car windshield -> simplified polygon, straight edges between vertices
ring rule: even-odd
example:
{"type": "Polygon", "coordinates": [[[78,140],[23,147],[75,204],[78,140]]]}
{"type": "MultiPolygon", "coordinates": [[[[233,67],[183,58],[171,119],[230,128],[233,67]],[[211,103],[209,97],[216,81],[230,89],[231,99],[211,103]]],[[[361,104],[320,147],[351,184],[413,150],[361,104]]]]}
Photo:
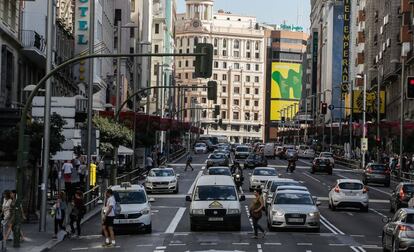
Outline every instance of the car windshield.
{"type": "Polygon", "coordinates": [[[414,214],[407,214],[407,216],[405,222],[406,223],[410,224],[414,224],[414,214]]]}
{"type": "Polygon", "coordinates": [[[323,157],[332,157],[333,156],[332,153],[321,153],[320,156],[323,157]]]}
{"type": "Polygon", "coordinates": [[[255,169],[253,173],[253,175],[264,176],[274,176],[276,175],[276,171],[273,169],[255,169]]]}
{"type": "Polygon", "coordinates": [[[303,205],[312,205],[314,204],[312,199],[309,194],[299,193],[278,193],[276,196],[274,204],[284,204],[303,205]]]}
{"type": "Polygon", "coordinates": [[[207,201],[218,200],[229,201],[233,201],[237,200],[237,196],[236,191],[234,186],[220,185],[209,185],[207,186],[197,186],[194,197],[195,201],[207,201]]]}
{"type": "Polygon", "coordinates": [[[203,147],[207,146],[203,143],[199,143],[194,146],[196,147],[203,147]]]}
{"type": "Polygon", "coordinates": [[[237,147],[236,150],[238,152],[249,152],[249,148],[247,147],[237,147]]]}
{"type": "Polygon", "coordinates": [[[150,177],[165,177],[174,176],[174,171],[169,169],[161,170],[163,169],[159,169],[155,170],[151,170],[149,174],[150,177]]]}
{"type": "Polygon", "coordinates": [[[209,157],[209,159],[224,159],[224,155],[222,154],[217,154],[219,153],[215,154],[211,154],[209,157]]]}
{"type": "Polygon", "coordinates": [[[381,171],[386,170],[386,166],[384,165],[372,165],[370,166],[372,170],[381,171]]]}
{"type": "Polygon", "coordinates": [[[229,169],[227,168],[209,168],[208,173],[209,171],[209,175],[231,175],[231,173],[229,169]]]}
{"type": "Polygon", "coordinates": [[[296,152],[296,150],[290,149],[287,150],[288,153],[292,153],[292,154],[296,152]]]}
{"type": "Polygon", "coordinates": [[[114,196],[116,200],[116,202],[118,202],[121,204],[142,204],[147,202],[147,199],[145,194],[144,191],[114,191],[114,196]]]}
{"type": "Polygon", "coordinates": [[[339,186],[340,189],[351,190],[362,190],[363,188],[363,184],[359,183],[349,182],[342,182],[344,183],[340,183],[339,186]]]}
{"type": "Polygon", "coordinates": [[[248,157],[248,159],[255,159],[256,157],[256,155],[254,154],[250,154],[248,157]]]}
{"type": "Polygon", "coordinates": [[[271,192],[275,192],[279,186],[286,186],[290,185],[295,186],[293,185],[298,185],[298,183],[294,181],[277,182],[276,182],[276,181],[272,183],[271,192]]]}

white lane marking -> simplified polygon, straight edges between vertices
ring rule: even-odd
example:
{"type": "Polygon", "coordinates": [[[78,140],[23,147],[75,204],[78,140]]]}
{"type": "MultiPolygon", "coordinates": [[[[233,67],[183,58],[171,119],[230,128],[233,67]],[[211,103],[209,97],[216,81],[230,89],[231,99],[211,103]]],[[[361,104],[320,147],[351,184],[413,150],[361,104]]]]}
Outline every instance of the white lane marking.
{"type": "Polygon", "coordinates": [[[152,252],[164,252],[164,250],[159,250],[157,249],[152,252]]]}
{"type": "Polygon", "coordinates": [[[332,227],[330,228],[332,228],[339,234],[344,235],[344,232],[343,232],[338,228],[335,226],[330,222],[323,216],[322,215],[320,216],[321,220],[322,220],[328,225],[332,227]]]}
{"type": "MultiPolygon", "coordinates": [[[[372,190],[385,194],[389,196],[391,196],[391,193],[384,191],[380,189],[374,187],[368,186],[371,191],[372,188],[372,190]]],[[[345,179],[347,179],[349,178],[340,174],[336,174],[337,176],[345,179]]]]}
{"type": "Polygon", "coordinates": [[[330,246],[348,246],[348,244],[327,244],[330,246]]]}
{"type": "Polygon", "coordinates": [[[174,233],[176,228],[177,228],[178,224],[183,216],[184,213],[186,209],[185,207],[180,207],[177,212],[170,224],[166,230],[165,233],[170,233],[170,234],[174,233]]]}
{"type": "Polygon", "coordinates": [[[308,173],[303,172],[302,174],[318,182],[318,183],[322,183],[321,182],[320,180],[313,177],[313,176],[306,174],[308,173]]]}
{"type": "Polygon", "coordinates": [[[168,247],[164,246],[158,246],[154,249],[159,250],[164,250],[168,247]]]}
{"type": "Polygon", "coordinates": [[[370,208],[368,209],[375,213],[381,216],[382,217],[386,217],[386,218],[389,216],[385,216],[387,215],[381,213],[374,209],[370,208]]]}
{"type": "Polygon", "coordinates": [[[312,243],[297,243],[297,246],[312,246],[312,243]]]}
{"type": "Polygon", "coordinates": [[[195,184],[200,176],[201,176],[203,172],[201,171],[200,170],[197,176],[189,189],[187,193],[188,194],[192,194],[195,184]]]}
{"type": "Polygon", "coordinates": [[[250,213],[249,208],[246,204],[245,206],[245,210],[249,220],[252,230],[254,229],[253,224],[253,222],[251,218],[250,217],[250,213]]]}
{"type": "Polygon", "coordinates": [[[184,246],[187,244],[181,243],[171,243],[173,244],[169,244],[169,246],[184,246]]]}
{"type": "Polygon", "coordinates": [[[264,243],[264,245],[271,246],[279,246],[283,244],[279,243],[264,243]]]}
{"type": "Polygon", "coordinates": [[[86,247],[81,247],[83,248],[73,248],[70,250],[75,251],[87,250],[90,248],[86,247]]]}
{"type": "Polygon", "coordinates": [[[312,252],[312,250],[306,250],[306,252],[312,252]]]}
{"type": "Polygon", "coordinates": [[[218,244],[214,242],[201,242],[200,245],[203,246],[215,246],[218,244]]]}
{"type": "Polygon", "coordinates": [[[257,244],[257,248],[260,249],[262,248],[261,244],[257,244]]]}
{"type": "Polygon", "coordinates": [[[361,246],[364,250],[364,248],[367,249],[381,249],[383,248],[377,245],[363,245],[361,246]]]}
{"type": "Polygon", "coordinates": [[[350,216],[354,216],[352,213],[348,212],[345,213],[348,214],[350,216]]]}
{"type": "Polygon", "coordinates": [[[202,166],[201,170],[205,170],[206,167],[204,166],[202,166]]]}
{"type": "Polygon", "coordinates": [[[232,243],[232,245],[246,246],[249,246],[251,244],[247,243],[232,243]]]}

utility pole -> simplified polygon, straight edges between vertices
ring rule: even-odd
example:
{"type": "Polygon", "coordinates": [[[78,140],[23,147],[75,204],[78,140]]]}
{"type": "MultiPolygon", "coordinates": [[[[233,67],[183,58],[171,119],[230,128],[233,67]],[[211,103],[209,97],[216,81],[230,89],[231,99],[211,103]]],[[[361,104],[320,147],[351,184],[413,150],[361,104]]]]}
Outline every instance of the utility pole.
{"type": "MultiPolygon", "coordinates": [[[[51,104],[52,86],[51,79],[47,79],[45,86],[44,116],[44,118],[43,157],[42,161],[43,165],[42,177],[41,192],[41,216],[39,230],[41,232],[46,232],[47,197],[49,168],[50,140],[50,126],[51,104]]],[[[54,24],[53,24],[55,12],[54,13],[55,0],[48,0],[47,11],[47,31],[46,66],[46,75],[52,70],[52,65],[53,57],[52,53],[53,47],[53,28],[54,24]]],[[[15,237],[14,242],[15,247],[19,247],[20,237],[20,232],[14,233],[15,237]]],[[[17,195],[21,197],[23,195],[17,195]]],[[[16,213],[19,215],[21,213],[16,213]]]]}
{"type": "Polygon", "coordinates": [[[352,80],[351,83],[351,88],[349,98],[350,96],[350,108],[351,108],[349,120],[349,148],[350,158],[352,158],[353,144],[353,96],[354,84],[354,80],[352,80]]]}
{"type": "Polygon", "coordinates": [[[405,78],[405,56],[406,56],[403,51],[402,60],[402,72],[401,77],[400,96],[400,132],[399,155],[399,161],[400,165],[399,174],[399,178],[403,177],[402,176],[402,171],[403,153],[404,145],[403,147],[403,142],[404,136],[403,138],[404,132],[404,98],[405,78]]]}
{"type": "MultiPolygon", "coordinates": [[[[366,133],[367,128],[366,123],[366,101],[367,83],[367,75],[365,72],[364,77],[363,94],[363,133],[362,138],[365,142],[366,136],[367,131],[366,133]]],[[[364,150],[362,150],[362,169],[364,169],[366,160],[365,159],[365,155],[366,151],[364,150]]]]}

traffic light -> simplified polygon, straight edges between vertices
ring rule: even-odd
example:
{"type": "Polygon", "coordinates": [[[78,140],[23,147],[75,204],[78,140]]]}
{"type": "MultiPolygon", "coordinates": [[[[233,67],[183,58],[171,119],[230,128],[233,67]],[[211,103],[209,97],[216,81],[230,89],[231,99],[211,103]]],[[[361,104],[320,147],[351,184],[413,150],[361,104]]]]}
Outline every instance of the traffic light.
{"type": "Polygon", "coordinates": [[[410,99],[414,99],[414,76],[408,76],[407,79],[407,98],[410,99]]]}
{"type": "Polygon", "coordinates": [[[214,110],[214,117],[217,117],[220,113],[220,105],[215,105],[214,110]]]}
{"type": "Polygon", "coordinates": [[[208,100],[211,100],[216,101],[217,99],[217,82],[215,81],[209,81],[207,84],[207,94],[208,100]]]}
{"type": "Polygon", "coordinates": [[[203,53],[207,55],[201,56],[196,56],[195,67],[195,77],[198,78],[209,78],[212,76],[213,58],[213,45],[211,44],[204,43],[201,43],[197,44],[195,49],[195,53],[203,53]]]}
{"type": "Polygon", "coordinates": [[[281,122],[284,123],[285,123],[285,119],[286,120],[284,116],[281,117],[281,122]]]}
{"type": "Polygon", "coordinates": [[[321,106],[321,114],[326,115],[327,113],[327,107],[328,109],[327,103],[322,103],[321,106]]]}

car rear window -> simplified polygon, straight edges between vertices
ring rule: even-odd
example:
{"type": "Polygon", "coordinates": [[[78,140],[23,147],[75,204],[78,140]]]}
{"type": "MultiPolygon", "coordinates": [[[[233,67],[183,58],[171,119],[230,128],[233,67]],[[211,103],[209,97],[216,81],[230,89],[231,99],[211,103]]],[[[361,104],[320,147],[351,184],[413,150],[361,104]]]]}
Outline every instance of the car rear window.
{"type": "Polygon", "coordinates": [[[370,166],[373,170],[380,171],[386,170],[386,166],[384,165],[372,165],[370,166]]]}
{"type": "Polygon", "coordinates": [[[236,150],[238,152],[249,152],[249,148],[247,147],[237,147],[236,150]]]}
{"type": "Polygon", "coordinates": [[[281,186],[291,186],[298,185],[299,183],[295,181],[286,181],[284,182],[274,182],[272,183],[271,192],[275,192],[278,187],[281,186]]]}
{"type": "Polygon", "coordinates": [[[276,175],[276,171],[273,169],[255,169],[253,173],[253,175],[266,176],[274,176],[276,175]]]}
{"type": "Polygon", "coordinates": [[[414,184],[408,184],[404,185],[404,192],[413,193],[414,193],[414,184]]]}
{"type": "Polygon", "coordinates": [[[359,183],[347,182],[342,182],[344,183],[340,183],[339,186],[340,189],[351,190],[359,190],[363,189],[363,184],[359,183]]]}
{"type": "Polygon", "coordinates": [[[224,159],[224,155],[222,154],[214,154],[210,155],[209,159],[224,159]]]}
{"type": "Polygon", "coordinates": [[[212,175],[231,175],[230,170],[227,168],[210,168],[209,170],[209,174],[212,175]]]}

